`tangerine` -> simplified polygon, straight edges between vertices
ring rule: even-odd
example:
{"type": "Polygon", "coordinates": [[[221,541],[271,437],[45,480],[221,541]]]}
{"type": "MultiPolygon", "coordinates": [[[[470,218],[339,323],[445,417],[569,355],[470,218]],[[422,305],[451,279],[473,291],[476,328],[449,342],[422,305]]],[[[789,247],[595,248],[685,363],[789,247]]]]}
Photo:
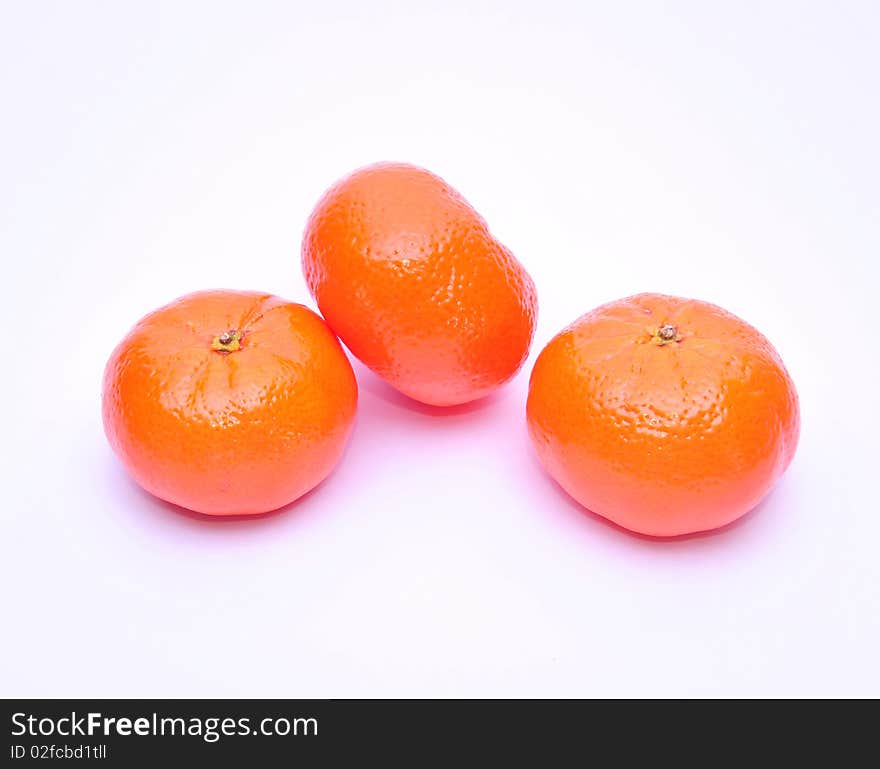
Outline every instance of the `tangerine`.
{"type": "Polygon", "coordinates": [[[307,284],[327,322],[356,357],[399,391],[423,403],[441,406],[460,404],[485,396],[514,375],[525,361],[533,334],[537,308],[536,292],[531,278],[512,253],[492,236],[485,221],[455,189],[429,171],[403,163],[381,163],[357,170],[331,187],[317,204],[308,221],[303,240],[302,261],[307,284]]]}
{"type": "Polygon", "coordinates": [[[791,463],[799,437],[799,406],[795,387],[778,353],[761,333],[733,314],[706,302],[656,294],[642,294],[606,304],[582,316],[553,339],[539,355],[531,375],[527,405],[528,428],[541,463],[562,488],[586,508],[634,532],[664,537],[717,528],[733,521],[756,506],[791,463]]]}
{"type": "Polygon", "coordinates": [[[209,515],[256,514],[278,509],[309,491],[328,475],[339,460],[352,429],[357,403],[357,383],[341,344],[322,319],[308,308],[265,293],[232,291],[203,291],[185,296],[142,318],[113,351],[105,369],[102,401],[103,421],[108,441],[133,478],[151,494],[185,508],[209,515]]]}

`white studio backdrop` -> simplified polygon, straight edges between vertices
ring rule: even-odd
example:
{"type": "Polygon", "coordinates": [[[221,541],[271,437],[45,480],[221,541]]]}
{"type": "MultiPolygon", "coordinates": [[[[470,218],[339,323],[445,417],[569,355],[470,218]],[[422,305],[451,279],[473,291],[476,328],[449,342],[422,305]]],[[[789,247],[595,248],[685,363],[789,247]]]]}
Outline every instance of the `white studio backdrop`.
{"type": "Polygon", "coordinates": [[[0,2],[0,249],[7,293],[3,324],[3,396],[0,685],[4,696],[725,696],[879,695],[880,511],[875,490],[878,420],[875,300],[880,233],[877,3],[796,2],[78,3],[0,2]],[[485,402],[442,412],[405,401],[356,363],[361,395],[356,431],[338,470],[318,489],[282,513],[253,521],[209,522],[181,513],[138,490],[111,454],[100,425],[100,377],[110,350],[140,315],[190,290],[219,287],[266,290],[313,306],[299,269],[299,240],[306,217],[325,187],[354,168],[378,160],[403,160],[426,166],[460,189],[529,270],[539,289],[539,324],[530,360],[513,383],[485,402]],[[779,349],[800,391],[803,428],[795,463],[760,509],[721,533],[666,542],[633,537],[582,511],[538,468],[523,422],[528,374],[537,352],[560,328],[599,303],[642,291],[674,293],[719,303],[760,328],[779,349]]]}

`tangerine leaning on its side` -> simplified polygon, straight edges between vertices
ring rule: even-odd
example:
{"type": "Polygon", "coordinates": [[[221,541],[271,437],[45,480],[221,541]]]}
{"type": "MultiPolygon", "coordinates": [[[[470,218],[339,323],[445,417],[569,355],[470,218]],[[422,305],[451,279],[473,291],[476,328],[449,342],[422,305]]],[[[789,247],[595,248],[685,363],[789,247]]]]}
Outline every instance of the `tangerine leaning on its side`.
{"type": "Polygon", "coordinates": [[[338,182],[325,193],[308,220],[302,246],[302,260],[306,281],[325,319],[357,358],[399,391],[426,404],[442,406],[465,403],[483,397],[511,378],[526,360],[534,329],[537,307],[535,284],[511,252],[493,237],[484,221],[455,189],[430,172],[404,163],[381,163],[358,170],[338,182]]]}
{"type": "Polygon", "coordinates": [[[539,355],[531,375],[526,418],[539,459],[552,477],[583,506],[632,531],[654,536],[672,536],[717,528],[737,519],[758,504],[792,461],[799,435],[799,408],[796,390],[776,350],[757,330],[727,311],[705,302],[655,294],[641,294],[604,305],[581,317],[552,340],[539,355]]]}
{"type": "Polygon", "coordinates": [[[113,351],[104,373],[102,406],[105,431],[110,444],[134,479],[151,494],[188,509],[210,515],[257,514],[280,508],[309,491],[330,473],[341,455],[352,429],[357,403],[357,386],[352,368],[338,340],[320,317],[305,307],[268,294],[233,291],[203,291],[185,296],[143,318],[113,351]]]}

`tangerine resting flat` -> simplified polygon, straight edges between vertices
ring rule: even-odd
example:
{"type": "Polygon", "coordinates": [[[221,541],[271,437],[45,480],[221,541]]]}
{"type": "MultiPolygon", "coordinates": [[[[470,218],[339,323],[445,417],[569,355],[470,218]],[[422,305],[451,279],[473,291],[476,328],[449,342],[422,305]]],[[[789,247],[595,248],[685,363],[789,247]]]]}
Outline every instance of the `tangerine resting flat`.
{"type": "Polygon", "coordinates": [[[102,401],[104,426],[109,442],[133,478],[150,493],[190,510],[215,515],[263,513],[284,506],[313,488],[331,472],[341,455],[352,428],[357,404],[357,387],[352,368],[338,340],[320,317],[305,307],[265,293],[231,291],[203,291],[182,298],[144,317],[115,348],[105,369],[102,401]]]}
{"type": "Polygon", "coordinates": [[[729,312],[705,302],[655,294],[643,294],[607,304],[584,315],[555,337],[539,355],[531,376],[527,407],[528,426],[540,461],[555,480],[584,507],[632,531],[655,536],[672,536],[720,527],[742,516],[761,501],[792,460],[799,436],[799,410],[796,390],[777,352],[759,332],[729,312]]]}

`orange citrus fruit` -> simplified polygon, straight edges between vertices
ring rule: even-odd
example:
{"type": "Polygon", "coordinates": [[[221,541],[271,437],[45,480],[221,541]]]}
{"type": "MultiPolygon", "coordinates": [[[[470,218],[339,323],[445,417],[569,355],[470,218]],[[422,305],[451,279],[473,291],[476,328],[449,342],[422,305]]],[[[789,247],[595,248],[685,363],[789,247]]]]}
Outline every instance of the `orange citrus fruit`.
{"type": "Polygon", "coordinates": [[[799,407],[795,387],[774,347],[757,330],[727,311],[705,302],[655,294],[642,294],[601,306],[581,317],[552,340],[539,355],[531,375],[526,418],[539,459],[552,477],[575,499],[590,510],[632,531],[655,536],[671,536],[717,528],[738,518],[757,505],[792,461],[799,435],[799,407]]]}
{"type": "Polygon", "coordinates": [[[102,408],[105,431],[111,445],[133,478],[151,494],[191,510],[210,515],[257,514],[280,508],[309,491],[329,474],[341,455],[352,428],[357,404],[357,387],[352,368],[338,340],[320,317],[305,307],[268,294],[232,291],[203,291],[185,296],[143,317],[114,350],[104,373],[102,408]]]}
{"type": "Polygon", "coordinates": [[[485,396],[518,372],[527,355],[534,329],[537,305],[534,283],[512,253],[492,236],[486,223],[457,191],[434,174],[406,163],[381,163],[355,171],[326,191],[307,222],[302,249],[302,262],[307,283],[325,319],[356,357],[399,391],[426,404],[445,406],[467,402],[485,396]]]}

